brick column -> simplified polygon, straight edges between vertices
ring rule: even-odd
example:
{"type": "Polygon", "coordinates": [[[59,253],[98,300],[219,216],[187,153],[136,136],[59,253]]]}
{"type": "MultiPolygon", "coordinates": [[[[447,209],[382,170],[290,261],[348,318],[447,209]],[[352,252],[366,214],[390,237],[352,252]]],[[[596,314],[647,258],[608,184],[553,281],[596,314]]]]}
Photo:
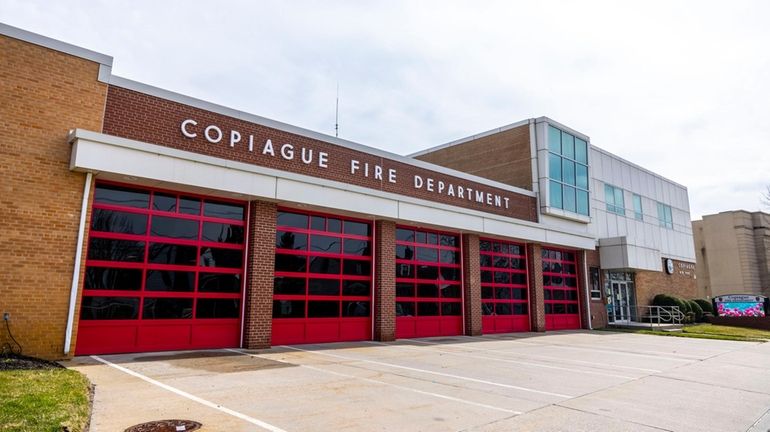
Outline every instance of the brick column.
{"type": "Polygon", "coordinates": [[[374,266],[375,270],[374,303],[374,339],[378,341],[395,341],[395,287],[396,265],[395,261],[396,251],[395,237],[396,225],[394,221],[378,220],[375,224],[375,261],[374,266]]]}
{"type": "Polygon", "coordinates": [[[248,238],[248,248],[246,268],[246,288],[243,344],[245,348],[252,349],[269,348],[271,343],[272,308],[275,249],[275,238],[277,211],[275,203],[253,201],[249,203],[248,238]]]}
{"type": "Polygon", "coordinates": [[[462,234],[462,241],[463,278],[465,335],[472,336],[478,336],[482,334],[482,319],[481,296],[480,273],[479,238],[476,234],[462,234]]]}
{"type": "Polygon", "coordinates": [[[545,318],[544,295],[543,283],[542,260],[542,249],[541,245],[535,244],[527,244],[527,261],[529,277],[529,298],[531,313],[530,319],[531,321],[531,331],[538,332],[545,332],[545,318]]]}
{"type": "Polygon", "coordinates": [[[578,292],[578,301],[581,319],[581,328],[586,329],[590,328],[589,321],[591,312],[590,303],[586,304],[586,298],[590,297],[588,292],[586,291],[590,289],[587,279],[588,275],[586,273],[586,251],[582,250],[575,250],[576,257],[578,292]]]}

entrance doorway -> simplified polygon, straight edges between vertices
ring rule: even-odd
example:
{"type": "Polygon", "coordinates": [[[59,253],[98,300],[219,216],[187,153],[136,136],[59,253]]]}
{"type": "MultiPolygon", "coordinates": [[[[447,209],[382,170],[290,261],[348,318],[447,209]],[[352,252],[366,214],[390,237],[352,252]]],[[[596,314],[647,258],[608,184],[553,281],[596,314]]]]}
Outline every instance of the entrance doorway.
{"type": "Polygon", "coordinates": [[[633,274],[624,272],[610,272],[608,276],[609,292],[608,317],[610,322],[615,323],[626,323],[636,318],[636,304],[633,274]]]}

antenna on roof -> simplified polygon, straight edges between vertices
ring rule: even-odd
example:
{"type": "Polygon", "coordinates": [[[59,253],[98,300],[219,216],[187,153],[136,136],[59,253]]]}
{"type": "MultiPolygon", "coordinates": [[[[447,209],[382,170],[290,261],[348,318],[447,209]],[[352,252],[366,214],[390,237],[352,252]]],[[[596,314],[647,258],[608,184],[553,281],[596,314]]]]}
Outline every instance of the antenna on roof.
{"type": "Polygon", "coordinates": [[[335,110],[335,137],[338,137],[339,127],[338,119],[339,111],[339,83],[337,83],[336,105],[335,110]]]}

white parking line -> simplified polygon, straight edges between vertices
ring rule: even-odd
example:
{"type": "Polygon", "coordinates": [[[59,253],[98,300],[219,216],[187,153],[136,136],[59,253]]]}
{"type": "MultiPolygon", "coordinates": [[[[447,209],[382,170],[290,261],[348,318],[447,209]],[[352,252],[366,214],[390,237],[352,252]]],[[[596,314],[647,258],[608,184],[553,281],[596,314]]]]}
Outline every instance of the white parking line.
{"type": "MultiPolygon", "coordinates": [[[[637,379],[635,377],[627,376],[608,373],[591,371],[548,365],[517,360],[507,359],[496,357],[482,356],[466,353],[461,353],[439,349],[433,349],[436,351],[442,353],[461,357],[495,361],[499,362],[524,365],[534,367],[565,371],[582,374],[587,374],[629,380],[637,379]]],[[[423,348],[413,347],[406,345],[401,345],[389,344],[373,341],[366,341],[366,343],[383,346],[388,346],[419,351],[423,351],[423,348]]]]}
{"type": "Polygon", "coordinates": [[[285,430],[265,422],[225,407],[214,403],[158,381],[134,371],[110,362],[98,356],[93,355],[91,358],[120,371],[140,379],[185,398],[230,415],[272,432],[286,432],[285,430]]]}
{"type": "MultiPolygon", "coordinates": [[[[515,415],[522,414],[522,412],[505,408],[470,401],[437,393],[420,390],[413,388],[390,383],[383,381],[327,370],[307,365],[292,363],[287,361],[275,359],[270,359],[274,361],[300,367],[327,374],[379,384],[415,393],[434,397],[442,399],[502,412],[515,415]]],[[[259,358],[263,358],[256,355],[232,349],[226,349],[224,350],[252,357],[259,358]]]]}
{"type": "MultiPolygon", "coordinates": [[[[656,373],[664,372],[658,369],[642,368],[605,363],[562,358],[529,353],[523,354],[518,354],[500,350],[478,348],[472,347],[474,348],[467,348],[476,351],[480,351],[494,353],[514,355],[521,357],[525,357],[534,359],[555,360],[569,363],[584,364],[596,366],[602,366],[610,368],[626,369],[643,372],[656,373]]],[[[428,345],[446,345],[444,344],[424,341],[422,340],[410,339],[408,343],[416,343],[428,345]]]]}
{"type": "Polygon", "coordinates": [[[461,380],[479,383],[499,387],[519,390],[567,399],[575,397],[573,396],[557,393],[538,390],[524,387],[484,380],[457,375],[438,372],[422,369],[404,366],[395,364],[340,355],[314,351],[283,345],[282,348],[341,359],[379,365],[387,367],[413,371],[415,372],[440,376],[461,380]]]}

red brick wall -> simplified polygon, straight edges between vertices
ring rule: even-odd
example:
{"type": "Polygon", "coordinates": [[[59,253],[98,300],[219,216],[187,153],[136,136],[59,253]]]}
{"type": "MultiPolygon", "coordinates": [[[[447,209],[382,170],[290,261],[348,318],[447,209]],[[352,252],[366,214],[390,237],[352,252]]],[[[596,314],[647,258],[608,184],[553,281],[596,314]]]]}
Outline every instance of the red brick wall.
{"type": "MultiPolygon", "coordinates": [[[[603,272],[600,267],[600,256],[598,250],[591,251],[586,251],[586,262],[590,272],[591,267],[599,268],[599,287],[601,294],[601,299],[596,299],[590,298],[590,286],[588,287],[590,302],[590,315],[592,328],[603,328],[607,326],[608,320],[606,305],[607,300],[604,288],[603,272]]],[[[588,282],[590,283],[590,276],[589,274],[588,282]]]]}
{"type": "Polygon", "coordinates": [[[531,330],[537,332],[545,332],[545,310],[543,280],[542,261],[542,246],[538,244],[527,244],[527,261],[529,277],[529,296],[530,308],[531,330]]]}
{"type": "Polygon", "coordinates": [[[511,192],[409,165],[322,141],[271,128],[111,85],[109,89],[103,132],[108,134],[236,161],[343,182],[374,189],[531,221],[537,221],[536,198],[511,192]],[[436,193],[414,188],[412,179],[415,174],[441,181],[510,198],[510,207],[506,209],[436,193]],[[397,183],[389,183],[386,174],[382,180],[350,174],[350,159],[359,160],[363,171],[363,164],[377,165],[397,169],[397,183]],[[318,152],[327,152],[329,156],[328,168],[320,168],[315,162],[307,165],[299,161],[299,151],[303,146],[314,150],[317,162],[318,152]],[[204,129],[212,123],[222,129],[225,138],[217,144],[209,143],[203,136],[204,129]],[[199,123],[195,130],[199,136],[194,139],[186,138],[181,131],[181,123],[186,119],[194,119],[199,123]],[[288,142],[295,146],[295,159],[290,162],[278,156],[280,146],[288,142]],[[262,154],[262,147],[269,138],[276,149],[276,157],[262,154]],[[230,130],[241,132],[242,141],[234,147],[229,147],[230,130]],[[254,150],[250,152],[248,148],[249,135],[254,135],[254,150]]]}
{"type": "Polygon", "coordinates": [[[665,268],[664,259],[661,262],[661,271],[637,271],[635,275],[635,285],[637,301],[637,305],[650,305],[655,295],[663,293],[675,295],[685,299],[694,299],[697,295],[697,287],[694,270],[688,269],[682,269],[681,264],[692,264],[681,261],[674,260],[675,272],[670,275],[665,272],[665,268]]]}
{"type": "Polygon", "coordinates": [[[272,320],[272,309],[275,251],[275,241],[277,208],[274,203],[258,201],[252,201],[249,205],[248,237],[247,280],[246,298],[244,322],[244,347],[251,349],[269,348],[271,342],[272,320]]]}
{"type": "Polygon", "coordinates": [[[477,336],[482,334],[482,319],[481,296],[480,273],[480,253],[479,236],[474,234],[463,234],[462,239],[463,280],[464,300],[464,306],[465,334],[471,336],[477,336]]]}
{"type": "Polygon", "coordinates": [[[374,339],[380,341],[390,341],[395,340],[395,311],[396,241],[395,237],[396,229],[395,221],[377,220],[375,224],[375,271],[374,308],[374,339]]]}
{"type": "Polygon", "coordinates": [[[532,180],[530,134],[529,123],[518,127],[478,138],[456,145],[439,149],[416,157],[418,159],[522,188],[532,191],[532,180]]]}
{"type": "MultiPolygon", "coordinates": [[[[63,358],[64,342],[85,174],[68,171],[71,147],[67,141],[68,130],[74,127],[100,131],[108,86],[97,81],[99,64],[4,36],[0,37],[0,198],[0,249],[4,251],[2,269],[0,273],[0,312],[10,312],[10,324],[13,334],[23,347],[24,354],[51,359],[63,358]]],[[[76,339],[80,300],[78,295],[73,341],[76,339]]],[[[0,344],[10,341],[4,328],[0,333],[0,344]]],[[[80,266],[80,280],[82,285],[84,267],[80,266]]]]}

